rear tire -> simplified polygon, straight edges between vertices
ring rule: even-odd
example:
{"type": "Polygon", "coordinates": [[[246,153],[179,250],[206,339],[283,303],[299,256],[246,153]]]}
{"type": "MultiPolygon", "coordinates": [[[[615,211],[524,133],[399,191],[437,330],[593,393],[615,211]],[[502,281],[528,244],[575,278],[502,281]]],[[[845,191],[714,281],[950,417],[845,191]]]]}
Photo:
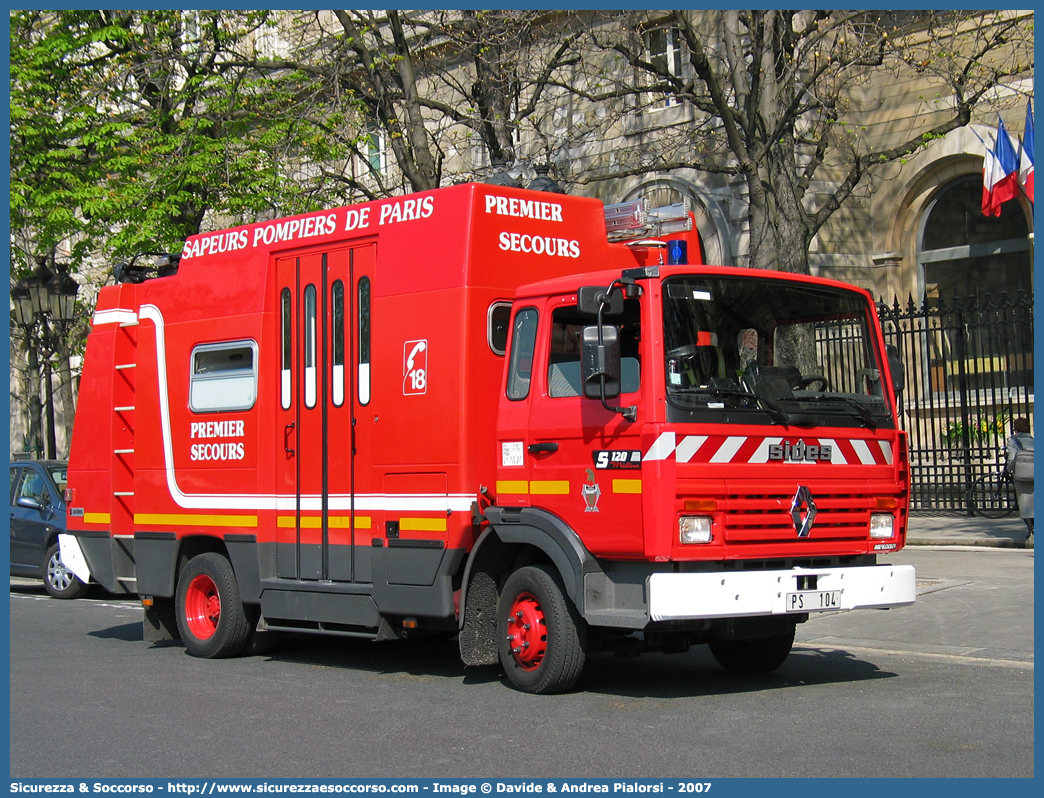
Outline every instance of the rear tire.
{"type": "Polygon", "coordinates": [[[190,560],[180,574],[176,595],[176,614],[179,633],[191,655],[203,658],[216,658],[231,657],[240,653],[246,643],[250,629],[233,570],[228,560],[219,554],[208,552],[199,555],[190,560]]]}
{"type": "Polygon", "coordinates": [[[566,597],[555,573],[543,564],[520,568],[509,577],[500,595],[497,612],[497,635],[501,662],[509,680],[521,691],[540,694],[563,692],[575,684],[585,663],[586,627],[570,600],[566,597]]]}
{"type": "Polygon", "coordinates": [[[88,586],[72,573],[62,561],[59,544],[55,543],[46,551],[44,567],[44,585],[47,592],[53,597],[59,599],[78,599],[87,593],[88,586]]]}
{"type": "Polygon", "coordinates": [[[782,665],[789,655],[793,644],[795,632],[793,627],[789,632],[769,637],[749,640],[712,640],[709,644],[713,656],[722,667],[731,672],[752,674],[770,672],[782,665]]]}

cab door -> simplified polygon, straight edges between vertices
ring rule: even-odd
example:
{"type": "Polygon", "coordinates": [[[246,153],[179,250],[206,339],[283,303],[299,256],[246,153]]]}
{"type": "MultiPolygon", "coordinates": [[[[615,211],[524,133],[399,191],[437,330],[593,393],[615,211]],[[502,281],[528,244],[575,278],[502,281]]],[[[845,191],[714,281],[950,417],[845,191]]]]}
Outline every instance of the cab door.
{"type": "Polygon", "coordinates": [[[369,575],[355,563],[355,461],[359,446],[354,432],[361,390],[368,402],[368,350],[359,352],[357,303],[359,279],[363,277],[368,286],[373,265],[373,246],[294,255],[276,261],[282,339],[279,418],[282,425],[281,496],[277,522],[277,576],[305,580],[368,581],[369,575]],[[367,358],[365,380],[360,382],[359,355],[367,358]],[[358,259],[360,276],[356,278],[353,267],[358,259]]]}
{"type": "Polygon", "coordinates": [[[642,415],[641,310],[638,298],[627,301],[624,317],[605,320],[620,330],[622,362],[622,394],[608,404],[639,407],[639,421],[629,423],[622,415],[606,409],[599,399],[585,398],[581,375],[581,336],[583,328],[597,322],[578,313],[575,296],[549,298],[541,315],[545,322],[545,333],[537,343],[535,390],[531,390],[528,437],[526,441],[530,505],[547,509],[567,522],[592,552],[600,554],[637,554],[643,552],[642,523],[641,419],[642,415]]]}

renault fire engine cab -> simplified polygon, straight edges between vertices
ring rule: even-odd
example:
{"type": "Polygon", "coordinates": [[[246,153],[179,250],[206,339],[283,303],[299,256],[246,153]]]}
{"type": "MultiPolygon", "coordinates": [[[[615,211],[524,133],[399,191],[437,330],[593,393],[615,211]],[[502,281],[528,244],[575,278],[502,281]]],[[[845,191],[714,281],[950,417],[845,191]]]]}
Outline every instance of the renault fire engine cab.
{"type": "Polygon", "coordinates": [[[806,276],[703,265],[691,214],[476,183],[197,235],[155,269],[121,264],[115,284],[101,290],[88,342],[69,467],[68,524],[61,555],[79,576],[143,598],[146,640],[177,636],[199,657],[235,656],[281,629],[388,640],[427,633],[457,634],[465,665],[502,664],[513,685],[535,693],[563,691],[575,683],[590,651],[683,650],[705,642],[724,668],[749,672],[776,669],[790,653],[796,625],[813,613],[910,604],[916,595],[913,567],[878,562],[905,545],[909,478],[906,436],[897,424],[893,371],[869,293],[845,284],[806,276]]]}

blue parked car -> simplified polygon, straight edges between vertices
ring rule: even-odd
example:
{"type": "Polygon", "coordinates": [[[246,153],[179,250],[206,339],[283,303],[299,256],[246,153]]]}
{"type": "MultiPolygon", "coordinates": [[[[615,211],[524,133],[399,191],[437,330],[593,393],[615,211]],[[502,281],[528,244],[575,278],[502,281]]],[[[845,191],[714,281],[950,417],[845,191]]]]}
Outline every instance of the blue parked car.
{"type": "Polygon", "coordinates": [[[67,463],[60,461],[10,462],[10,575],[16,576],[42,578],[47,592],[56,598],[65,599],[78,598],[86,593],[88,587],[62,563],[57,536],[66,529],[66,509],[64,501],[67,463]]]}

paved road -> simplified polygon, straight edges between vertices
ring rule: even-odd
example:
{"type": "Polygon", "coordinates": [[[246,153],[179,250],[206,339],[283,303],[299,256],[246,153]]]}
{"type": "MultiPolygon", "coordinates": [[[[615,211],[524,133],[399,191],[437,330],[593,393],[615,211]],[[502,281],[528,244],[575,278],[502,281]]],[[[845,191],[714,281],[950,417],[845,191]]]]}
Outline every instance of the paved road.
{"type": "Polygon", "coordinates": [[[741,679],[721,671],[703,646],[682,655],[647,655],[632,661],[594,655],[576,692],[541,698],[508,689],[497,669],[464,669],[452,643],[378,643],[306,636],[269,656],[205,662],[187,656],[180,644],[143,644],[137,604],[100,595],[76,602],[54,602],[38,587],[11,587],[11,777],[162,777],[531,776],[735,777],[852,776],[1028,777],[1033,775],[1033,552],[1007,549],[968,551],[906,549],[895,560],[917,564],[921,596],[913,608],[818,617],[801,627],[796,651],[776,674],[741,679]]]}

